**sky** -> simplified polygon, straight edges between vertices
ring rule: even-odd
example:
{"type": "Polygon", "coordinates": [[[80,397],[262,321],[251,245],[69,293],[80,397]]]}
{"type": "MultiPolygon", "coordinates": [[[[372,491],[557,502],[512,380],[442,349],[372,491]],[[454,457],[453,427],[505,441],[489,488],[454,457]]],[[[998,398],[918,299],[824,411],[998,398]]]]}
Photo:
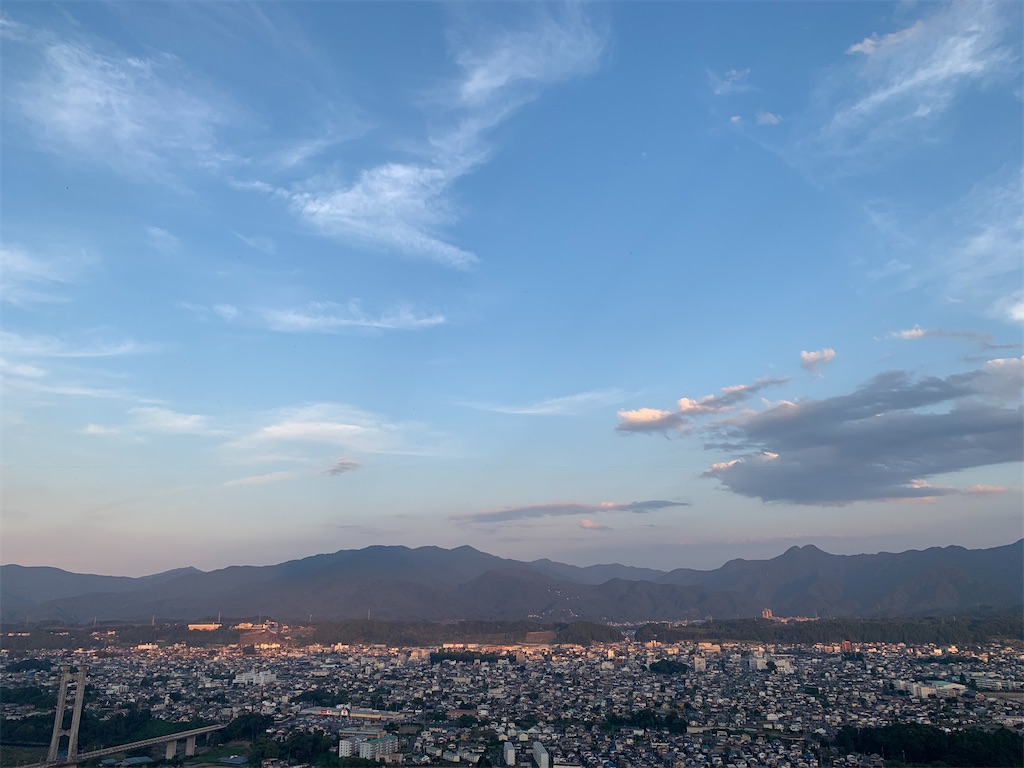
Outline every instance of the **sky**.
{"type": "Polygon", "coordinates": [[[1022,10],[1017,3],[207,3],[5,3],[0,15],[1,182],[2,562],[135,576],[187,565],[265,564],[366,545],[469,546],[509,558],[713,569],[732,557],[763,558],[809,542],[835,554],[1005,544],[1021,538],[1024,281],[1022,10]]]}

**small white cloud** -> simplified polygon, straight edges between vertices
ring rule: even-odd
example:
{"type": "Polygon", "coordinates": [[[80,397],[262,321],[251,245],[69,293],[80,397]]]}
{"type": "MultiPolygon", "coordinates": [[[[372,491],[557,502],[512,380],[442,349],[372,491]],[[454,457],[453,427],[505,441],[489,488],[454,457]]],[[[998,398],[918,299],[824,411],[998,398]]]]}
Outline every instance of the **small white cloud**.
{"type": "Polygon", "coordinates": [[[703,473],[706,476],[712,476],[724,472],[733,467],[742,463],[739,459],[735,459],[724,462],[716,462],[709,466],[703,473]]]}
{"type": "Polygon", "coordinates": [[[212,311],[225,320],[229,321],[234,319],[238,316],[239,312],[238,308],[229,304],[217,304],[212,307],[212,311]]]}
{"type": "Polygon", "coordinates": [[[585,518],[581,518],[578,524],[580,528],[593,531],[607,531],[612,529],[609,526],[600,524],[592,520],[585,518]]]}
{"type": "Polygon", "coordinates": [[[882,36],[874,35],[868,37],[858,43],[852,45],[846,50],[847,54],[861,53],[869,56],[886,49],[895,47],[914,38],[923,30],[923,21],[918,21],[912,26],[899,31],[882,36]]]}
{"type": "Polygon", "coordinates": [[[765,111],[760,111],[756,113],[756,121],[758,125],[776,125],[783,121],[780,115],[765,111]]]}
{"type": "Polygon", "coordinates": [[[742,117],[738,115],[734,115],[729,118],[730,122],[734,125],[742,125],[743,121],[742,117]]]}
{"type": "Polygon", "coordinates": [[[616,426],[616,431],[629,432],[666,432],[683,429],[688,425],[685,417],[679,412],[644,407],[638,409],[618,411],[617,415],[621,422],[616,426]]]}
{"type": "Polygon", "coordinates": [[[906,340],[914,340],[922,338],[927,335],[927,331],[916,324],[914,327],[910,329],[900,330],[889,332],[888,336],[891,338],[898,338],[906,340]]]}
{"type": "Polygon", "coordinates": [[[176,252],[180,249],[180,239],[165,229],[154,226],[147,226],[145,229],[147,239],[151,247],[160,252],[166,254],[172,254],[176,252]]]}
{"type": "Polygon", "coordinates": [[[274,455],[279,455],[277,446],[287,446],[287,451],[296,451],[294,455],[281,455],[279,460],[299,460],[322,463],[324,446],[331,446],[362,453],[413,455],[435,455],[440,437],[418,422],[399,422],[391,421],[380,415],[342,404],[327,402],[282,409],[268,415],[264,424],[228,444],[226,448],[231,451],[235,461],[250,463],[254,454],[259,455],[261,461],[267,460],[268,446],[274,455]]]}
{"type": "Polygon", "coordinates": [[[283,470],[264,474],[245,477],[225,482],[221,486],[226,488],[252,486],[256,486],[285,481],[294,479],[308,473],[303,470],[283,470]]]}
{"type": "Polygon", "coordinates": [[[801,351],[800,355],[801,359],[801,367],[813,374],[819,377],[823,375],[820,369],[824,365],[833,362],[836,357],[836,351],[830,347],[815,351],[801,351]]]}
{"type": "Polygon", "coordinates": [[[995,317],[1017,323],[1024,322],[1024,292],[1019,290],[998,300],[994,304],[992,313],[995,317]]]}
{"type": "Polygon", "coordinates": [[[888,333],[887,337],[909,341],[913,341],[930,338],[937,339],[951,339],[964,341],[977,344],[983,348],[989,349],[1004,348],[1013,348],[1014,344],[1005,345],[993,343],[992,336],[987,333],[968,331],[954,331],[942,329],[925,329],[916,324],[913,328],[893,331],[888,333]]]}
{"type": "Polygon", "coordinates": [[[83,434],[92,435],[109,435],[118,434],[122,431],[116,428],[101,425],[90,423],[82,430],[83,434]]]}
{"type": "Polygon", "coordinates": [[[209,435],[218,433],[210,428],[207,417],[202,415],[182,413],[159,407],[138,407],[130,409],[130,413],[133,418],[131,425],[132,431],[139,432],[163,434],[184,434],[209,435]]]}
{"type": "Polygon", "coordinates": [[[748,79],[751,73],[751,69],[731,69],[720,75],[711,71],[707,71],[709,85],[715,95],[726,95],[748,91],[753,88],[748,79]]]}
{"type": "Polygon", "coordinates": [[[963,493],[969,495],[995,495],[1007,493],[1013,490],[1012,488],[1005,486],[976,484],[963,489],[963,493]]]}

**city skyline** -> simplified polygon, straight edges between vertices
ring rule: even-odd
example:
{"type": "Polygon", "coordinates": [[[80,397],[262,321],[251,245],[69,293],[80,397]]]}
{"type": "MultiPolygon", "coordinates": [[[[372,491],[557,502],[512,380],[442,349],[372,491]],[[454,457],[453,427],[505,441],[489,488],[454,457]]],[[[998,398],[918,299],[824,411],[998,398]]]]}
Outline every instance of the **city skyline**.
{"type": "Polygon", "coordinates": [[[0,15],[3,73],[3,510],[2,562],[136,576],[177,567],[272,563],[372,544],[470,546],[502,557],[705,569],[811,542],[835,554],[1013,543],[1022,537],[1022,136],[1021,7],[1010,4],[567,4],[9,4],[0,15]]]}

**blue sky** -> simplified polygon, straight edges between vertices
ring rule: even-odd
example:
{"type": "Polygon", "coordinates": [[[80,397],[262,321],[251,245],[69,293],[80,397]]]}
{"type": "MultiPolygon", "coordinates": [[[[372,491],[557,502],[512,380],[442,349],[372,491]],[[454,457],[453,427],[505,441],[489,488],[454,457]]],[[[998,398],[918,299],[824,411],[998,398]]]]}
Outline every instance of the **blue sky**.
{"type": "Polygon", "coordinates": [[[259,564],[373,544],[472,546],[506,557],[714,568],[731,557],[765,557],[810,541],[834,553],[1003,544],[1022,536],[1022,119],[1021,8],[1014,3],[641,4],[155,3],[5,4],[2,33],[3,562],[136,575],[183,565],[259,564]]]}

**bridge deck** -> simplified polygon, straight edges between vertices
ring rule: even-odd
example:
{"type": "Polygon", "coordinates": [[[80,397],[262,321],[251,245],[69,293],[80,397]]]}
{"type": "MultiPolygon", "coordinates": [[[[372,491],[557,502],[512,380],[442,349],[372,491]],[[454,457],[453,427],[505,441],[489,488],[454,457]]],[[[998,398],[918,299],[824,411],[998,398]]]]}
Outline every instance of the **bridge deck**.
{"type": "Polygon", "coordinates": [[[69,757],[58,760],[41,762],[22,767],[24,768],[57,768],[61,766],[70,766],[108,755],[154,746],[195,736],[212,733],[227,726],[222,724],[203,727],[164,736],[156,737],[126,744],[79,753],[73,757],[69,757]]]}

